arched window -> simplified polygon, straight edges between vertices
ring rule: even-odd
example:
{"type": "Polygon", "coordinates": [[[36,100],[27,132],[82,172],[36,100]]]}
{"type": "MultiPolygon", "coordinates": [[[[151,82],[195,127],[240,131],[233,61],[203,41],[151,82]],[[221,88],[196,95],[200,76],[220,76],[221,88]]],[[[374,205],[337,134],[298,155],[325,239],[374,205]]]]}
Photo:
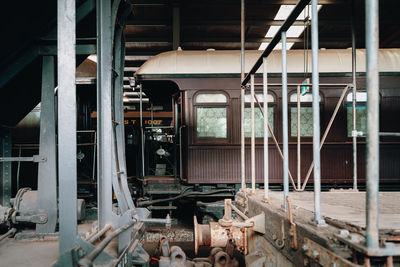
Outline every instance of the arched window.
{"type": "MultiPolygon", "coordinates": [[[[251,138],[251,109],[250,105],[251,99],[251,95],[246,93],[245,98],[245,137],[251,138]]],[[[255,138],[262,138],[264,135],[264,119],[262,114],[256,102],[255,105],[255,138]]],[[[268,121],[270,125],[272,130],[274,129],[274,111],[275,97],[271,94],[267,94],[268,106],[268,121]]],[[[256,93],[257,98],[260,103],[264,103],[264,97],[262,93],[256,93]]],[[[268,131],[268,135],[270,138],[270,134],[268,131]]]]}
{"type": "Polygon", "coordinates": [[[228,99],[226,95],[221,93],[201,93],[196,95],[195,100],[196,129],[196,137],[205,139],[214,138],[227,138],[227,111],[228,99]]]}
{"type": "MultiPolygon", "coordinates": [[[[367,115],[366,117],[367,112],[366,108],[367,96],[367,92],[363,91],[365,92],[356,92],[356,130],[363,133],[362,136],[366,136],[365,135],[367,128],[367,115]]],[[[348,137],[352,137],[353,125],[353,108],[352,110],[353,93],[351,92],[347,95],[346,99],[347,115],[347,133],[348,137]]]]}
{"type": "MultiPolygon", "coordinates": [[[[300,111],[300,136],[309,137],[313,136],[313,129],[312,106],[312,93],[301,94],[300,99],[301,104],[300,111]]],[[[291,94],[289,99],[290,103],[290,136],[297,136],[297,91],[291,94]]],[[[321,102],[321,95],[319,95],[319,102],[321,102]]]]}

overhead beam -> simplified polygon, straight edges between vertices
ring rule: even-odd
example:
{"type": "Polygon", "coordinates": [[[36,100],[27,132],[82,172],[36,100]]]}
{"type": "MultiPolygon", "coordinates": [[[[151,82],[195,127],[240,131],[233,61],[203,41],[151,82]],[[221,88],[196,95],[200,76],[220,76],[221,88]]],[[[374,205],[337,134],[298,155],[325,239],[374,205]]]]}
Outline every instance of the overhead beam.
{"type": "MultiPolygon", "coordinates": [[[[94,44],[82,44],[80,45],[76,45],[76,55],[87,55],[96,54],[96,45],[94,44]]],[[[57,45],[43,45],[39,47],[39,55],[47,55],[45,56],[52,55],[57,55],[57,45]]]]}
{"type": "MultiPolygon", "coordinates": [[[[6,84],[19,73],[35,60],[39,54],[39,50],[38,46],[34,44],[30,44],[30,46],[20,49],[21,53],[12,55],[7,59],[3,61],[0,67],[0,88],[6,84]]],[[[79,6],[76,11],[76,24],[82,21],[90,12],[94,10],[95,6],[94,4],[94,0],[87,0],[79,6]]],[[[51,36],[56,34],[57,31],[56,24],[53,29],[49,31],[49,33],[45,36],[51,36]]],[[[53,22],[56,23],[56,21],[53,22]]]]}

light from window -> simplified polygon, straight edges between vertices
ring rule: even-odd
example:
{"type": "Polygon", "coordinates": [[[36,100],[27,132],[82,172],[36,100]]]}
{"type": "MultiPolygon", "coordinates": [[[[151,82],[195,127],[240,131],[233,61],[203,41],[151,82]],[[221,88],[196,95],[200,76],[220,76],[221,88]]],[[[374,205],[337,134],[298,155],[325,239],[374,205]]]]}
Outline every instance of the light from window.
{"type": "MultiPolygon", "coordinates": [[[[310,102],[308,103],[312,102],[312,93],[307,93],[303,95],[300,95],[300,102],[305,103],[310,102]]],[[[297,104],[297,93],[294,93],[290,95],[290,102],[296,102],[297,104]]],[[[319,94],[319,102],[321,102],[321,97],[319,94]]]]}
{"type": "MultiPolygon", "coordinates": [[[[260,93],[258,94],[256,94],[256,96],[259,102],[262,103],[264,102],[264,95],[260,93]]],[[[274,96],[270,94],[267,94],[267,97],[268,103],[273,102],[274,102],[274,96]]],[[[245,101],[246,103],[250,103],[251,101],[251,96],[250,94],[246,94],[245,97],[245,101]]]]}
{"type": "MultiPolygon", "coordinates": [[[[367,100],[367,92],[356,92],[356,102],[366,102],[367,100]]],[[[347,95],[346,100],[348,102],[352,102],[353,100],[353,93],[351,92],[347,95]]]]}
{"type": "Polygon", "coordinates": [[[213,94],[209,93],[207,94],[198,94],[196,97],[196,103],[227,103],[227,99],[226,95],[222,94],[213,94]]]}
{"type": "Polygon", "coordinates": [[[197,137],[204,138],[227,138],[227,112],[226,107],[196,107],[197,133],[197,137]]]}

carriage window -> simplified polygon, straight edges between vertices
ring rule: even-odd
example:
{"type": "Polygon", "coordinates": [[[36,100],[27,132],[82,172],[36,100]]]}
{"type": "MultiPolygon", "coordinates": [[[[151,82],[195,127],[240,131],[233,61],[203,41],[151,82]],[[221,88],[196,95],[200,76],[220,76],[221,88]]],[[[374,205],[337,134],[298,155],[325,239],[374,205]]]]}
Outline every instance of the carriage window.
{"type": "MultiPolygon", "coordinates": [[[[367,92],[357,92],[356,95],[356,130],[360,132],[360,131],[363,132],[363,136],[365,136],[366,130],[366,120],[367,122],[366,114],[366,110],[367,92]]],[[[353,115],[352,104],[353,98],[353,94],[352,92],[347,95],[346,99],[347,105],[347,133],[348,137],[352,137],[353,123],[353,115]]]]}
{"type": "MultiPolygon", "coordinates": [[[[255,137],[258,138],[262,138],[264,135],[264,119],[262,114],[257,104],[255,102],[255,137]]],[[[245,97],[245,101],[246,105],[245,110],[245,137],[251,137],[251,115],[250,100],[251,102],[250,94],[246,94],[245,97]]],[[[268,108],[268,121],[270,125],[272,130],[274,129],[273,119],[274,117],[274,110],[273,106],[269,105],[268,108]]],[[[268,93],[267,97],[268,103],[274,103],[274,96],[268,93]]],[[[264,102],[264,98],[263,94],[256,94],[256,96],[259,102],[262,103],[264,102]]],[[[268,133],[269,138],[271,136],[269,132],[268,133]]]]}
{"type": "Polygon", "coordinates": [[[222,94],[214,94],[208,93],[206,94],[198,94],[196,97],[196,129],[197,137],[202,138],[227,138],[227,99],[226,95],[222,94]]]}
{"type": "MultiPolygon", "coordinates": [[[[312,96],[311,92],[306,94],[300,96],[301,107],[300,108],[300,136],[308,137],[313,136],[313,129],[312,106],[312,96]]],[[[290,132],[291,136],[297,136],[297,93],[290,94],[290,132]]],[[[321,96],[319,96],[319,102],[321,102],[321,96]]]]}

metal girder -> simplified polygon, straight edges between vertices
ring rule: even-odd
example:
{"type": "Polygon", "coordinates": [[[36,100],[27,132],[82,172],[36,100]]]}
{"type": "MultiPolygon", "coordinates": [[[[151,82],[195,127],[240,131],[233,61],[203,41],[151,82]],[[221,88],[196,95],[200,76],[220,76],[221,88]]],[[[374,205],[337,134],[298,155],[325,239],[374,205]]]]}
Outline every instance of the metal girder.
{"type": "Polygon", "coordinates": [[[59,214],[60,236],[59,249],[60,255],[69,251],[75,247],[77,236],[77,173],[76,150],[76,87],[75,83],[76,75],[76,65],[75,50],[76,28],[75,17],[76,13],[75,6],[75,0],[58,0],[58,56],[57,60],[58,66],[58,140],[59,196],[59,214]]]}
{"type": "Polygon", "coordinates": [[[36,231],[39,233],[50,233],[55,232],[57,220],[57,185],[56,142],[55,99],[54,95],[55,81],[55,71],[54,56],[43,56],[42,73],[42,84],[41,103],[40,126],[40,142],[39,155],[45,156],[47,159],[45,162],[39,163],[38,172],[38,208],[42,210],[46,213],[48,219],[45,224],[36,224],[36,231]]]}
{"type": "MultiPolygon", "coordinates": [[[[0,177],[1,181],[0,186],[0,205],[3,206],[10,207],[11,190],[12,182],[11,180],[12,176],[11,166],[11,162],[1,162],[0,165],[1,166],[0,171],[0,177]]],[[[12,144],[11,137],[11,132],[7,128],[4,132],[0,132],[0,155],[3,157],[11,157],[12,144]]]]}
{"type": "Polygon", "coordinates": [[[113,131],[112,126],[111,92],[112,84],[112,57],[111,2],[109,1],[97,0],[97,34],[98,38],[97,45],[97,110],[98,117],[97,120],[98,138],[97,142],[98,152],[97,150],[98,166],[98,219],[99,229],[104,228],[106,224],[112,224],[112,209],[112,133],[113,131]]]}
{"type": "MultiPolygon", "coordinates": [[[[10,58],[4,60],[2,65],[0,68],[0,88],[6,84],[20,72],[24,69],[36,59],[39,54],[40,48],[31,42],[30,46],[22,48],[20,51],[24,51],[22,53],[15,55],[10,56],[10,58]]],[[[81,22],[90,12],[94,10],[95,6],[94,4],[94,0],[87,0],[80,5],[76,12],[76,23],[81,22]]],[[[55,24],[54,28],[45,36],[51,36],[56,34],[57,30],[57,26],[55,24]]],[[[56,21],[53,22],[56,23],[56,21]]]]}
{"type": "MultiPolygon", "coordinates": [[[[94,44],[78,44],[80,45],[76,45],[76,55],[87,55],[96,54],[96,45],[94,44]]],[[[49,56],[52,55],[57,55],[57,46],[55,45],[40,45],[38,51],[39,55],[49,56]]]]}

